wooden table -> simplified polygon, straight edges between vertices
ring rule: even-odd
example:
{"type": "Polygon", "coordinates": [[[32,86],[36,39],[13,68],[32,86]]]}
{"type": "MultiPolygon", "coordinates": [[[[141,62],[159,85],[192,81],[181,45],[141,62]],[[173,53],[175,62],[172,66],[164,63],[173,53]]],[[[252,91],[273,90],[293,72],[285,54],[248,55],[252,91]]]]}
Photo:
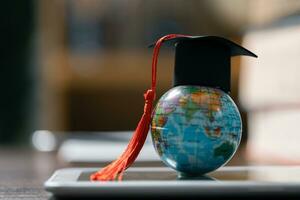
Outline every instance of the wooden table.
{"type": "Polygon", "coordinates": [[[51,196],[43,188],[43,183],[54,171],[57,167],[62,167],[56,159],[55,154],[45,153],[40,153],[27,149],[4,148],[0,148],[0,199],[15,199],[13,200],[21,199],[36,200],[43,199],[47,199],[51,196]]]}

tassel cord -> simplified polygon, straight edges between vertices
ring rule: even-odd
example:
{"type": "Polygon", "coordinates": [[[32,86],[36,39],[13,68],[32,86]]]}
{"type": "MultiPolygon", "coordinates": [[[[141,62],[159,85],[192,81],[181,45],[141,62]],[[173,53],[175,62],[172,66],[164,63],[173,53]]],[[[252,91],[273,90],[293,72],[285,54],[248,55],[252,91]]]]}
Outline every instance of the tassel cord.
{"type": "Polygon", "coordinates": [[[144,95],[145,103],[144,108],[144,112],[132,137],[126,149],[119,158],[90,176],[90,181],[108,181],[117,180],[121,181],[123,178],[124,171],[131,166],[137,157],[143,146],[147,137],[151,121],[151,117],[153,109],[153,105],[156,95],[157,70],[158,57],[160,48],[163,42],[166,40],[172,39],[180,37],[190,37],[186,35],[176,34],[169,34],[159,39],[154,46],[152,62],[152,77],[151,88],[147,90],[144,95]]]}

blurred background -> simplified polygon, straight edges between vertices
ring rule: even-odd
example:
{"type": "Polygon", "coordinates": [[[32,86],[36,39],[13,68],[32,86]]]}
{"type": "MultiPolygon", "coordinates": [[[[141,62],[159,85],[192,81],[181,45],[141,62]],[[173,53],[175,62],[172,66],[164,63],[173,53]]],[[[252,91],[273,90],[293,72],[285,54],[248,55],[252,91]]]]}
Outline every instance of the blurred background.
{"type": "MultiPolygon", "coordinates": [[[[240,108],[244,122],[243,149],[248,149],[246,155],[257,162],[294,163],[300,162],[300,150],[296,147],[300,140],[298,124],[300,117],[300,1],[296,0],[200,0],[123,0],[62,0],[42,1],[26,0],[20,1],[12,0],[4,2],[0,13],[2,23],[0,37],[2,41],[0,58],[1,70],[0,139],[0,145],[28,146],[32,142],[38,150],[54,150],[56,140],[64,135],[81,132],[110,131],[125,131],[135,129],[143,110],[143,93],[150,85],[152,51],[146,46],[161,36],[171,33],[181,33],[193,35],[217,35],[226,37],[246,47],[258,55],[259,59],[236,57],[232,58],[232,97],[240,108]],[[33,141],[45,141],[41,145],[33,141]],[[261,158],[252,156],[259,154],[261,158]]],[[[172,85],[174,54],[172,48],[163,48],[159,58],[158,77],[158,97],[167,91],[172,85]]]]}

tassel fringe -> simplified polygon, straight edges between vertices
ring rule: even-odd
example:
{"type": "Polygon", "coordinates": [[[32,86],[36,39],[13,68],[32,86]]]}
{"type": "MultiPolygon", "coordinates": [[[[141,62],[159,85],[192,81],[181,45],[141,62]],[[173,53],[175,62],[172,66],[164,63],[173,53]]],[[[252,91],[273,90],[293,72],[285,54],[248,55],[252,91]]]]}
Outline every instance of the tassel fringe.
{"type": "Polygon", "coordinates": [[[158,40],[155,45],[154,50],[152,62],[152,84],[150,89],[144,94],[145,102],[144,108],[144,112],[132,137],[126,149],[123,153],[119,158],[90,176],[90,181],[110,181],[117,180],[122,181],[124,171],[134,162],[142,148],[146,140],[150,125],[151,121],[151,117],[153,109],[153,103],[155,99],[156,93],[156,85],[157,63],[159,51],[163,41],[179,37],[189,37],[185,35],[174,34],[170,34],[163,37],[158,40]]]}

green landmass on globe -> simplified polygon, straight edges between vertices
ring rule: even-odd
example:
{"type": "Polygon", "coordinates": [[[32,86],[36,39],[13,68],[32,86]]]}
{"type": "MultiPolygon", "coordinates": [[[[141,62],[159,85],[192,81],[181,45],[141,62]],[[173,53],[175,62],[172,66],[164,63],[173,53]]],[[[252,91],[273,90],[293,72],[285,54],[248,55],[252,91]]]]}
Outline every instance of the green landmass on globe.
{"type": "Polygon", "coordinates": [[[224,159],[225,160],[229,159],[232,154],[233,151],[234,153],[235,148],[233,144],[227,141],[225,142],[224,142],[219,146],[214,149],[214,155],[215,157],[222,156],[224,159]]]}

